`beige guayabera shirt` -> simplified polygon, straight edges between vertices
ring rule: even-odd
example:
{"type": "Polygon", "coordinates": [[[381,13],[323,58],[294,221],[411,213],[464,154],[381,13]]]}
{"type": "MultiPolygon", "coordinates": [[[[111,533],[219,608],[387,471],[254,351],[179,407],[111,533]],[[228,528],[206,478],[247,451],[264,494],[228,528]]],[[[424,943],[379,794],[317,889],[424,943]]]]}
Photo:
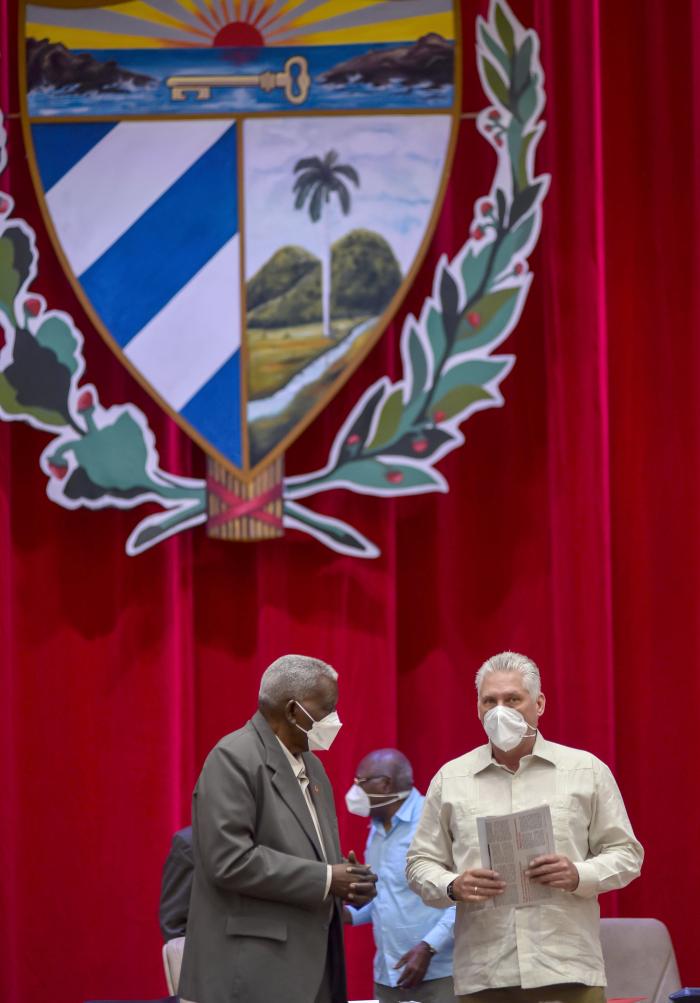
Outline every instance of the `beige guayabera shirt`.
{"type": "Polygon", "coordinates": [[[618,787],[608,767],[590,753],[546,741],[539,733],[531,755],[524,757],[514,774],[494,761],[489,743],[445,765],[432,781],[426,796],[422,817],[407,856],[407,878],[412,889],[428,904],[440,908],[452,904],[446,893],[447,884],[465,870],[481,866],[476,823],[477,816],[506,814],[546,803],[551,807],[556,851],[569,857],[578,868],[580,881],[574,894],[555,889],[552,900],[520,907],[494,907],[488,903],[458,903],[455,922],[454,978],[456,995],[509,986],[531,988],[566,982],[602,987],[606,983],[599,936],[598,893],[627,886],[640,872],[644,852],[633,832],[618,787]]]}

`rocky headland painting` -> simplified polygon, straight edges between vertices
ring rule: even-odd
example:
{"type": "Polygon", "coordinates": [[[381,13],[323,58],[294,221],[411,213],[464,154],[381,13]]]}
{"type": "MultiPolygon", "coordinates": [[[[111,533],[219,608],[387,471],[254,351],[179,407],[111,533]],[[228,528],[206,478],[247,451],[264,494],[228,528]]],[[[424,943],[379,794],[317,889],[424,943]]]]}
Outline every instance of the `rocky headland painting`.
{"type": "Polygon", "coordinates": [[[344,84],[357,81],[377,87],[397,83],[404,87],[437,88],[451,85],[454,77],[454,46],[437,33],[429,33],[411,45],[373,49],[353,57],[324,72],[319,78],[321,83],[344,84]]]}
{"type": "Polygon", "coordinates": [[[134,73],[119,66],[115,59],[101,60],[87,53],[75,53],[60,43],[52,43],[47,39],[28,38],[26,44],[26,76],[28,92],[47,90],[79,94],[124,93],[140,88],[153,88],[157,82],[153,77],[142,73],[134,73]]]}
{"type": "Polygon", "coordinates": [[[454,97],[454,45],[433,32],[412,43],[401,44],[273,47],[132,48],[78,50],[46,38],[27,37],[26,52],[29,111],[33,116],[114,114],[119,107],[121,115],[160,115],[232,113],[291,109],[283,87],[266,91],[257,86],[215,86],[205,100],[190,94],[186,100],[174,100],[168,81],[177,76],[259,79],[264,73],[280,73],[289,59],[302,56],[307,65],[311,83],[300,107],[307,110],[450,108],[454,97]]]}

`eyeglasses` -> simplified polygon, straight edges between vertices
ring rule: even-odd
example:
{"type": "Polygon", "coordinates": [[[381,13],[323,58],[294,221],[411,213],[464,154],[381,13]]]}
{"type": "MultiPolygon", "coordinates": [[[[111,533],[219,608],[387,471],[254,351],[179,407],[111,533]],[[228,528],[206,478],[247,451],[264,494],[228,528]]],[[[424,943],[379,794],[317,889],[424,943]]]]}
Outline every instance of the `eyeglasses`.
{"type": "Polygon", "coordinates": [[[392,779],[387,775],[375,775],[362,778],[355,777],[353,780],[353,784],[360,786],[364,784],[373,780],[384,779],[392,779]]]}

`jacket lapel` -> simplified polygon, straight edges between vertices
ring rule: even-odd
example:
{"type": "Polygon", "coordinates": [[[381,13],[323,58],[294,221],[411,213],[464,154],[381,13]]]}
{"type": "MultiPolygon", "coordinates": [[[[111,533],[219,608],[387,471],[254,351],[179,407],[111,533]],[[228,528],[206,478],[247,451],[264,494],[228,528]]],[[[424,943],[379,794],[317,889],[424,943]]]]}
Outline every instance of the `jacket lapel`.
{"type": "Polygon", "coordinates": [[[336,828],[332,823],[335,812],[334,804],[326,789],[328,782],[325,772],[317,757],[312,752],[305,752],[302,756],[310,782],[311,795],[315,805],[329,864],[341,862],[341,857],[336,828]]]}
{"type": "MultiPolygon", "coordinates": [[[[318,860],[324,860],[310,813],[299,783],[282,749],[276,736],[261,713],[257,711],[251,722],[261,739],[265,749],[266,765],[272,774],[271,781],[277,792],[295,816],[312,845],[318,860]]],[[[325,831],[322,826],[321,830],[325,840],[325,831]]]]}

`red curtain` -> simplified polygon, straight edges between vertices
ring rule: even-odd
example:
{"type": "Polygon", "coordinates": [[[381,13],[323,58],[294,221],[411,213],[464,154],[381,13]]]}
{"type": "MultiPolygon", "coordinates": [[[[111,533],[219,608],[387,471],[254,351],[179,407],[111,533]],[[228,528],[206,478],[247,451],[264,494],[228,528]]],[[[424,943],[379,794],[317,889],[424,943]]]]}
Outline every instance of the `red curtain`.
{"type": "MultiPolygon", "coordinates": [[[[441,463],[451,493],[391,501],[331,492],[313,501],[320,510],[348,518],[382,546],[382,558],[366,562],[338,556],[294,532],[280,541],[241,546],[212,541],[199,529],[131,559],[122,548],[136,514],[65,512],[48,501],[37,459],[46,437],[22,425],[0,424],[0,847],[0,996],[7,1003],[157,996],[164,992],[156,915],[161,867],[172,830],[188,822],[190,791],[205,754],[221,735],[241,725],[254,710],[259,673],[280,652],[303,651],[329,659],[340,671],[343,733],[325,760],[335,786],[345,848],[363,848],[364,824],[347,818],[341,799],[361,755],[373,747],[397,744],[412,758],[422,790],[441,763],[483,741],[475,712],[472,674],[485,657],[506,647],[527,652],[541,664],[548,704],[542,730],[552,739],[592,750],[613,767],[647,857],[641,879],[602,905],[622,915],[659,917],[671,928],[684,983],[700,983],[695,933],[700,884],[697,850],[700,815],[694,770],[700,696],[698,603],[700,482],[698,240],[700,101],[700,7],[691,0],[513,0],[515,14],[540,34],[548,100],[539,167],[553,174],[539,246],[529,263],[536,275],[522,321],[506,345],[518,362],[503,386],[507,405],[469,420],[466,445],[441,463]]],[[[440,253],[455,254],[467,235],[474,198],[485,193],[495,164],[472,119],[464,118],[446,202],[428,256],[396,322],[332,405],[287,454],[287,472],[301,472],[323,462],[334,431],[365,386],[384,372],[397,376],[400,320],[423,304],[440,253]]],[[[36,287],[53,307],[70,311],[86,335],[87,371],[107,404],[132,400],[145,411],[156,433],[165,469],[202,476],[204,458],[110,355],[76,301],[46,236],[26,168],[19,121],[9,119],[11,168],[1,180],[37,231],[42,263],[36,287]]],[[[3,0],[1,95],[4,112],[17,116],[15,0],[3,0]]],[[[371,940],[367,930],[348,931],[351,996],[369,996],[371,940]]],[[[463,4],[465,112],[484,105],[474,66],[474,17],[480,2],[463,4]]]]}

